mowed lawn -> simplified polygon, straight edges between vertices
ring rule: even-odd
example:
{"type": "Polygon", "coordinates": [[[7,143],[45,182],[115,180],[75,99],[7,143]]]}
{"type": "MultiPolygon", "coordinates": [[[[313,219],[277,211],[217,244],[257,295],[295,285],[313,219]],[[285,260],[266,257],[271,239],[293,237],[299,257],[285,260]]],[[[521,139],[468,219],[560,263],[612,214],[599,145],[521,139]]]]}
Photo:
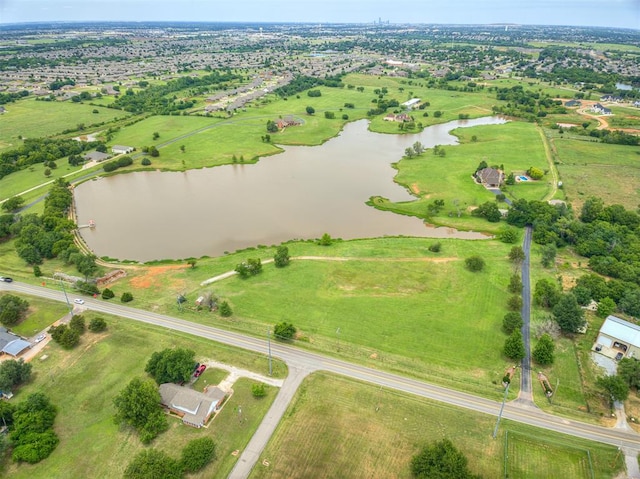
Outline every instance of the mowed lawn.
{"type": "Polygon", "coordinates": [[[117,118],[125,118],[131,115],[124,111],[68,101],[61,102],[57,101],[53,102],[37,101],[33,99],[26,99],[6,105],[7,112],[0,116],[0,150],[18,147],[22,143],[18,138],[19,134],[24,138],[33,138],[44,137],[58,134],[67,129],[75,129],[77,125],[83,123],[88,130],[91,125],[110,122],[117,118]],[[99,113],[92,113],[96,109],[99,113]]]}
{"type": "Polygon", "coordinates": [[[559,160],[558,168],[563,187],[569,200],[577,211],[588,197],[593,196],[603,198],[606,204],[621,204],[626,208],[635,210],[640,202],[640,155],[637,147],[618,145],[613,145],[567,138],[555,138],[554,143],[559,160]]]}
{"type": "Polygon", "coordinates": [[[447,437],[468,458],[470,470],[484,478],[504,477],[505,455],[505,431],[509,431],[509,447],[520,453],[508,460],[509,471],[527,471],[527,476],[509,475],[514,478],[546,479],[550,477],[562,477],[568,479],[591,479],[590,475],[574,475],[572,471],[583,472],[579,464],[589,450],[596,479],[613,478],[622,469],[623,459],[614,447],[576,439],[571,437],[503,420],[495,440],[491,437],[496,417],[469,411],[322,373],[316,373],[304,382],[251,475],[251,479],[338,478],[361,478],[365,477],[410,479],[410,459],[425,445],[447,437]],[[523,441],[515,442],[525,437],[532,454],[523,451],[523,441]],[[540,451],[548,451],[545,457],[540,451]]]}
{"type": "MultiPolygon", "coordinates": [[[[242,379],[234,384],[234,393],[218,416],[207,428],[197,429],[184,426],[176,418],[169,418],[170,429],[157,438],[149,447],[140,443],[137,434],[126,428],[120,428],[113,423],[114,408],[112,399],[135,377],[147,377],[143,369],[152,353],[170,347],[190,348],[196,351],[196,361],[212,359],[265,374],[267,370],[266,358],[198,338],[128,321],[121,318],[107,317],[108,331],[98,335],[88,332],[84,334],[78,347],[71,351],[65,351],[52,342],[33,361],[33,380],[11,400],[19,403],[27,394],[38,391],[44,392],[58,409],[55,430],[60,439],[60,444],[49,458],[36,465],[17,465],[9,463],[3,471],[7,477],[36,479],[101,477],[108,478],[119,478],[134,455],[146,447],[159,448],[177,459],[186,442],[201,437],[212,437],[217,444],[217,459],[201,473],[191,476],[199,478],[226,477],[238,457],[231,454],[235,450],[242,451],[269,407],[277,392],[276,388],[267,387],[267,396],[259,400],[253,398],[251,391],[253,381],[242,379]],[[242,416],[236,411],[242,405],[242,416]]],[[[274,361],[274,374],[280,378],[287,373],[284,366],[280,361],[274,361]]],[[[194,387],[202,389],[205,378],[196,382],[194,387]]],[[[88,321],[96,313],[89,313],[85,315],[88,321]]]]}
{"type": "MultiPolygon", "coordinates": [[[[344,355],[369,364],[447,383],[455,387],[492,395],[507,364],[501,353],[505,337],[500,328],[506,309],[506,287],[511,270],[507,257],[510,246],[494,241],[474,241],[444,240],[441,254],[427,252],[427,246],[436,240],[422,240],[422,257],[353,258],[347,261],[331,259],[295,260],[286,268],[278,269],[271,264],[265,265],[261,275],[244,280],[236,276],[214,283],[211,287],[217,296],[230,302],[234,312],[233,320],[225,322],[231,327],[264,337],[265,331],[281,321],[292,322],[299,330],[299,344],[344,355]],[[486,269],[479,273],[469,272],[464,265],[465,258],[475,254],[482,256],[486,262],[486,269]]],[[[337,247],[332,253],[340,257],[337,247]]],[[[248,257],[265,257],[246,253],[248,257]]],[[[331,248],[326,248],[326,254],[332,254],[331,248]]]]}

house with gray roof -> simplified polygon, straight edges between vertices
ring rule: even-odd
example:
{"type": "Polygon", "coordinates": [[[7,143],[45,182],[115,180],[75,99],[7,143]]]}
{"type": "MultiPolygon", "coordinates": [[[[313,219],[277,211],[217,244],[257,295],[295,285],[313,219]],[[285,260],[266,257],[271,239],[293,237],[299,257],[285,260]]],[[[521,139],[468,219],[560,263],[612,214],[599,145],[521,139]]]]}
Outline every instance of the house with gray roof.
{"type": "Polygon", "coordinates": [[[171,412],[181,417],[184,424],[194,427],[200,428],[206,425],[212,414],[220,410],[227,394],[221,389],[217,387],[208,387],[204,393],[172,383],[165,383],[160,385],[159,389],[162,405],[171,412]]]}
{"type": "Polygon", "coordinates": [[[500,187],[504,180],[504,174],[501,170],[493,168],[488,167],[480,170],[476,172],[476,178],[486,187],[492,187],[490,188],[500,187]]]}
{"type": "Polygon", "coordinates": [[[11,356],[16,357],[20,354],[25,350],[31,347],[31,343],[10,332],[4,327],[0,327],[0,352],[3,354],[7,354],[11,356]]]}
{"type": "Polygon", "coordinates": [[[84,157],[85,161],[92,161],[101,162],[111,157],[108,154],[96,151],[93,152],[87,153],[84,157]]]}
{"type": "Polygon", "coordinates": [[[621,359],[625,357],[631,357],[640,358],[640,326],[612,315],[610,315],[605,320],[598,334],[594,350],[610,358],[621,359]]]}

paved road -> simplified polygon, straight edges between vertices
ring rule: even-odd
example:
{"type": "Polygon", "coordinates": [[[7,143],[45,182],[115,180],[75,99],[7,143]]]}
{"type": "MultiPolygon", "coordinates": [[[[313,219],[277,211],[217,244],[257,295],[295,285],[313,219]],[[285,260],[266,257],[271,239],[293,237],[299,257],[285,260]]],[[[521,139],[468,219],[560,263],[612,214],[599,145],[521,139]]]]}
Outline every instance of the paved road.
{"type": "Polygon", "coordinates": [[[532,231],[532,227],[528,226],[525,229],[525,235],[523,243],[523,249],[526,257],[522,263],[522,295],[523,303],[521,311],[521,315],[523,320],[522,333],[525,351],[525,356],[521,363],[522,368],[521,377],[520,392],[518,398],[520,401],[527,402],[533,405],[533,399],[531,379],[530,317],[531,315],[531,298],[530,275],[530,255],[532,231]]]}
{"type": "MultiPolygon", "coordinates": [[[[272,355],[285,361],[292,372],[287,384],[294,385],[303,379],[298,376],[315,370],[323,370],[426,398],[497,416],[500,408],[500,402],[474,396],[470,394],[408,378],[299,349],[281,343],[271,343],[272,355]]],[[[84,306],[92,310],[107,313],[166,328],[191,334],[233,346],[265,354],[268,346],[267,341],[175,318],[96,299],[86,298],[84,306]]],[[[633,451],[640,451],[640,436],[632,431],[611,429],[553,416],[522,403],[512,402],[505,405],[503,418],[612,445],[633,451]]],[[[63,302],[65,298],[63,292],[17,282],[0,284],[0,291],[11,291],[29,294],[63,302]]],[[[258,457],[268,439],[267,435],[276,425],[265,425],[259,437],[250,443],[251,448],[246,459],[247,464],[250,457],[258,457]]],[[[268,411],[275,415],[285,407],[284,402],[292,392],[290,388],[284,387],[277,397],[282,399],[268,411]]],[[[233,477],[243,477],[239,472],[233,477]]],[[[487,438],[492,433],[488,429],[487,438]]]]}

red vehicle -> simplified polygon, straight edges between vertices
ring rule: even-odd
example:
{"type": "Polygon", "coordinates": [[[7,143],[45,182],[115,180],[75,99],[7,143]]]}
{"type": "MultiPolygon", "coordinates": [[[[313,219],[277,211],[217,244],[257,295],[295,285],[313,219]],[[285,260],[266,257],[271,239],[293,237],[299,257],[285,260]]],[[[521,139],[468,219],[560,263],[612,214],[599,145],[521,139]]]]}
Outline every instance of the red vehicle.
{"type": "Polygon", "coordinates": [[[196,370],[194,374],[194,377],[198,377],[205,371],[207,366],[205,364],[201,364],[196,370]]]}

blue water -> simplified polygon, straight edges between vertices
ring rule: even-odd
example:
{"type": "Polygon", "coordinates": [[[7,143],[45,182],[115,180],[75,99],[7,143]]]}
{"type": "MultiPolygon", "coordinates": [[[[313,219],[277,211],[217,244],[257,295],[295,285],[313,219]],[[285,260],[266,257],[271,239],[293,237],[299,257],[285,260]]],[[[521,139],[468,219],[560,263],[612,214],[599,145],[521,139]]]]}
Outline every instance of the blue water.
{"type": "Polygon", "coordinates": [[[520,181],[528,181],[528,178],[524,176],[520,176],[518,177],[520,181]]]}

